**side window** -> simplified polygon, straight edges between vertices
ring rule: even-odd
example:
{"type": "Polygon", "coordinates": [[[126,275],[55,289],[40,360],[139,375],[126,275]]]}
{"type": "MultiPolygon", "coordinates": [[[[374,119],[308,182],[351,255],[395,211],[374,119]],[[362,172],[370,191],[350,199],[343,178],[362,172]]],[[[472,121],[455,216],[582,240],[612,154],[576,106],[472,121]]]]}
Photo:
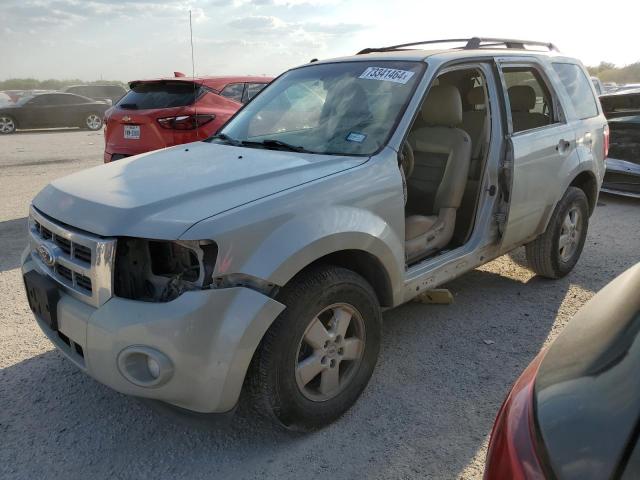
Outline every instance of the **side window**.
{"type": "Polygon", "coordinates": [[[53,98],[52,100],[53,95],[39,95],[26,102],[30,106],[44,106],[53,105],[54,103],[53,98]]]}
{"type": "Polygon", "coordinates": [[[81,103],[84,103],[85,100],[81,97],[71,94],[65,95],[56,95],[54,101],[54,105],[69,105],[81,103]]]}
{"type": "Polygon", "coordinates": [[[585,119],[597,116],[599,114],[596,102],[588,79],[581,68],[577,64],[561,63],[553,63],[553,67],[560,79],[570,98],[579,119],[585,119]]]}
{"type": "Polygon", "coordinates": [[[550,89],[537,70],[532,67],[504,67],[503,73],[506,84],[510,106],[514,133],[538,128],[557,123],[558,116],[554,111],[554,104],[550,89]]]}
{"type": "Polygon", "coordinates": [[[227,85],[221,92],[221,95],[225,97],[241,103],[243,95],[245,84],[243,83],[236,83],[227,85]]]}
{"type": "Polygon", "coordinates": [[[264,83],[248,83],[247,86],[243,100],[243,104],[249,101],[267,85],[264,83]]]}

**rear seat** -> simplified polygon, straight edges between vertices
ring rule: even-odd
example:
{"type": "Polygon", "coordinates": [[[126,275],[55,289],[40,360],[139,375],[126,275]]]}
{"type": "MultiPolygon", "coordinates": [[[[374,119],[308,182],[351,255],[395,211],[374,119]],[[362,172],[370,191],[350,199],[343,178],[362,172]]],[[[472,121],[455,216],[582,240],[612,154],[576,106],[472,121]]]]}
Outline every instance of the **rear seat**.
{"type": "Polygon", "coordinates": [[[536,95],[535,91],[531,86],[525,85],[516,85],[508,88],[508,93],[511,109],[514,132],[518,132],[541,127],[549,124],[549,119],[546,115],[536,112],[530,112],[536,107],[536,95]]]}

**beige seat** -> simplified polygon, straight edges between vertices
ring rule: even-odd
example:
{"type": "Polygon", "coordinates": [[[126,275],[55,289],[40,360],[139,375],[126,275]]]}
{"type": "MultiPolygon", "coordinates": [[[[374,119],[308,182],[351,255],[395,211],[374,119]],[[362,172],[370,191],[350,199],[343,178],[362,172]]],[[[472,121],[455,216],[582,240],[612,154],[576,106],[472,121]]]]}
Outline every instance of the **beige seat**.
{"type": "MultiPolygon", "coordinates": [[[[471,142],[468,134],[458,127],[462,122],[462,104],[459,90],[451,85],[432,87],[422,108],[422,116],[426,126],[411,133],[409,141],[415,153],[415,166],[413,175],[407,179],[410,199],[413,193],[419,198],[428,198],[433,193],[433,205],[422,205],[422,211],[431,211],[431,215],[412,215],[407,217],[405,223],[405,254],[408,262],[412,262],[428,255],[446,246],[450,241],[454,231],[457,210],[461,203],[467,180],[471,156],[471,142]],[[445,156],[444,169],[441,180],[435,188],[435,192],[428,191],[434,184],[420,177],[421,163],[427,162],[430,154],[445,156]]],[[[426,172],[430,170],[421,169],[426,172]]]]}
{"type": "Polygon", "coordinates": [[[535,91],[532,87],[525,85],[517,85],[509,88],[508,91],[509,100],[511,105],[511,110],[514,132],[522,131],[541,127],[545,125],[549,124],[549,119],[546,115],[536,112],[530,112],[536,107],[536,95],[535,91]]]}

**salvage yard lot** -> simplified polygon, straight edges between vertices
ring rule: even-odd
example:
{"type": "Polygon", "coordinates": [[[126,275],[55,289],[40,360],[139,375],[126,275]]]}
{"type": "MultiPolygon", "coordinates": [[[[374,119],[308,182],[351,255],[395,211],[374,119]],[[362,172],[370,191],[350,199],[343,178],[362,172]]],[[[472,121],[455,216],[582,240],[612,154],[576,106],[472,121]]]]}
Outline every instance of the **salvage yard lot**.
{"type": "Polygon", "coordinates": [[[19,270],[19,256],[26,242],[26,217],[30,199],[52,179],[102,163],[103,132],[64,131],[24,133],[0,137],[0,478],[169,478],[345,478],[481,478],[489,433],[498,409],[510,385],[541,348],[558,335],[567,321],[597,290],[640,259],[640,201],[603,196],[593,217],[583,255],[575,270],[564,280],[550,281],[536,277],[523,266],[522,248],[471,272],[447,285],[455,296],[454,305],[431,306],[414,303],[386,312],[381,356],[376,371],[361,399],[343,418],[319,432],[302,436],[279,431],[242,410],[228,425],[209,425],[196,429],[148,409],[137,400],[119,394],[86,377],[55,351],[38,329],[27,306],[19,270]]]}

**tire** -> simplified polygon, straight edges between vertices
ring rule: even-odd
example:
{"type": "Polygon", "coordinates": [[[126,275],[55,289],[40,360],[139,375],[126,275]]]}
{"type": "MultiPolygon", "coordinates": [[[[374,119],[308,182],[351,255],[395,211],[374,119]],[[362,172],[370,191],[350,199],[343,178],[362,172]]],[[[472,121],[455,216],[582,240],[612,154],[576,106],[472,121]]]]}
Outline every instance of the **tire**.
{"type": "Polygon", "coordinates": [[[8,115],[0,115],[0,134],[9,134],[14,133],[17,127],[17,124],[14,118],[8,115]]]}
{"type": "Polygon", "coordinates": [[[255,411],[289,430],[310,431],[331,423],[347,411],[356,401],[368,383],[376,363],[380,347],[382,318],[378,300],[371,286],[360,276],[350,270],[329,266],[321,266],[305,272],[292,280],[277,297],[286,307],[266,333],[253,359],[247,379],[249,396],[255,411]],[[317,325],[324,327],[324,333],[317,325]]]}
{"type": "Polygon", "coordinates": [[[102,128],[103,124],[102,118],[100,114],[96,112],[88,113],[84,118],[83,123],[81,126],[82,128],[94,131],[100,130],[102,128]]]}
{"type": "Polygon", "coordinates": [[[574,187],[569,187],[555,209],[545,232],[525,246],[527,262],[530,268],[537,274],[543,277],[554,279],[562,278],[572,270],[580,257],[586,238],[589,220],[589,209],[588,200],[585,194],[581,189],[574,187]]]}

